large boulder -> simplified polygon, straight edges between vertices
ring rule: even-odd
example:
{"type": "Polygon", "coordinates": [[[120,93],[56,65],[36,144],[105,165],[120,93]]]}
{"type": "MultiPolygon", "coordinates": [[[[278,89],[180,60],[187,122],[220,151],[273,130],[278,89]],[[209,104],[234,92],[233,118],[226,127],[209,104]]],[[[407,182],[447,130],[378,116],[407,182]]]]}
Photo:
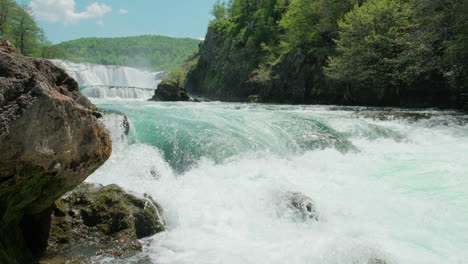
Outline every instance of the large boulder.
{"type": "Polygon", "coordinates": [[[177,82],[169,80],[163,80],[158,86],[153,97],[149,100],[152,101],[189,101],[190,98],[185,88],[181,87],[181,85],[177,84],[177,82]]]}
{"type": "Polygon", "coordinates": [[[111,153],[111,142],[108,132],[98,119],[100,115],[93,104],[80,93],[77,82],[62,70],[46,60],[25,57],[0,49],[0,219],[0,263],[27,263],[32,253],[40,253],[37,247],[42,247],[42,243],[38,240],[39,233],[30,233],[31,230],[46,230],[47,219],[37,220],[35,216],[44,212],[61,196],[81,183],[107,160],[111,153]]]}
{"type": "Polygon", "coordinates": [[[47,256],[45,260],[60,257],[65,260],[88,259],[100,255],[116,257],[129,257],[141,251],[143,246],[137,240],[164,231],[164,221],[161,207],[149,197],[137,197],[126,192],[116,185],[102,186],[85,183],[81,185],[76,189],[68,193],[55,203],[53,210],[47,256]]]}

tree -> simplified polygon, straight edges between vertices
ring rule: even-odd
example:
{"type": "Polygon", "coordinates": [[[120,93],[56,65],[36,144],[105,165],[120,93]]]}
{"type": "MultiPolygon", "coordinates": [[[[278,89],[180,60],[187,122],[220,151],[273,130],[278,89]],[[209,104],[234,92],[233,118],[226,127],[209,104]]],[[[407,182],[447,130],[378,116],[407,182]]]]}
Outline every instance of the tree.
{"type": "Polygon", "coordinates": [[[213,6],[211,13],[215,19],[215,21],[218,21],[223,19],[226,18],[227,14],[227,12],[226,3],[219,0],[217,0],[217,1],[213,6]]]}
{"type": "Polygon", "coordinates": [[[174,82],[177,87],[183,87],[184,85],[185,78],[186,74],[186,69],[182,67],[179,67],[172,70],[171,70],[169,78],[170,81],[174,82]]]}
{"type": "Polygon", "coordinates": [[[326,69],[327,75],[332,78],[337,79],[357,82],[365,86],[369,85],[381,87],[399,87],[401,80],[401,68],[403,61],[400,56],[407,48],[407,41],[409,38],[411,26],[410,24],[411,10],[405,1],[393,0],[369,0],[361,6],[357,6],[351,11],[345,15],[344,19],[339,22],[339,38],[336,42],[337,46],[338,56],[329,58],[329,65],[326,69]]]}
{"type": "Polygon", "coordinates": [[[14,42],[15,44],[23,55],[32,55],[36,52],[39,47],[38,41],[41,31],[34,20],[31,15],[31,11],[27,6],[22,6],[17,8],[12,16],[11,26],[11,30],[14,37],[14,42]]]}
{"type": "Polygon", "coordinates": [[[0,0],[0,36],[3,36],[6,30],[7,23],[10,9],[10,4],[9,0],[0,0]]]}

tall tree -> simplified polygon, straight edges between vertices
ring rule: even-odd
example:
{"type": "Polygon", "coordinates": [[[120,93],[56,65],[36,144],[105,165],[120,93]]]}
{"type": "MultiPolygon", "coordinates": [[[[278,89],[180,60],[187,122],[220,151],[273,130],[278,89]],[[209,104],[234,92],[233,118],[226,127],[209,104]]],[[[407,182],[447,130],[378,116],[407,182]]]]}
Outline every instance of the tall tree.
{"type": "Polygon", "coordinates": [[[0,0],[0,36],[2,36],[5,34],[8,18],[11,4],[9,0],[0,0]]]}
{"type": "Polygon", "coordinates": [[[27,55],[33,55],[33,53],[37,51],[38,47],[38,41],[41,31],[34,20],[31,15],[31,10],[25,5],[18,7],[17,11],[12,18],[12,32],[15,38],[15,43],[18,48],[22,54],[27,55]]]}
{"type": "Polygon", "coordinates": [[[226,3],[219,0],[217,0],[215,4],[213,6],[211,13],[213,17],[214,17],[216,21],[219,20],[226,18],[227,14],[227,12],[226,3]]]}

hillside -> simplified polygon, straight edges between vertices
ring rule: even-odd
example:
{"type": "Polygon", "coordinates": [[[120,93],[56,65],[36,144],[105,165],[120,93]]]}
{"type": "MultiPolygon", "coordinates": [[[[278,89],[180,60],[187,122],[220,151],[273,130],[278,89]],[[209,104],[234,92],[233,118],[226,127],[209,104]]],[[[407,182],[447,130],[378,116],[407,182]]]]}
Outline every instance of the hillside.
{"type": "Polygon", "coordinates": [[[213,13],[215,20],[211,22],[204,42],[200,47],[198,62],[187,74],[185,85],[190,93],[221,100],[290,103],[333,104],[357,105],[460,108],[466,102],[468,67],[466,67],[468,41],[466,16],[468,1],[445,0],[441,1],[423,0],[272,0],[233,0],[227,4],[219,2],[214,6],[213,13]]]}
{"type": "Polygon", "coordinates": [[[154,70],[169,70],[180,65],[191,55],[197,50],[198,46],[201,41],[187,38],[180,39],[163,36],[154,36],[147,35],[143,36],[116,38],[84,38],[65,42],[55,45],[65,51],[64,57],[70,60],[107,65],[118,65],[149,69],[154,70]]]}

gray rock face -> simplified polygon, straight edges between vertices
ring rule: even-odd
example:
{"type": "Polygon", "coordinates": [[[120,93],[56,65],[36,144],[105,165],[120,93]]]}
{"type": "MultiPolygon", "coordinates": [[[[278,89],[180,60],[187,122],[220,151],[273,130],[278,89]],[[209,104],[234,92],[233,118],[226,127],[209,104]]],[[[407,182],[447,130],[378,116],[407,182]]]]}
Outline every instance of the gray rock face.
{"type": "Polygon", "coordinates": [[[206,97],[210,99],[229,101],[244,101],[248,96],[258,94],[256,87],[248,83],[252,72],[256,68],[256,63],[251,60],[257,57],[258,52],[261,52],[260,47],[251,49],[246,48],[244,42],[232,38],[224,35],[209,27],[205,40],[200,49],[198,62],[195,68],[188,72],[185,83],[185,87],[190,94],[206,97]]]}
{"type": "Polygon", "coordinates": [[[17,251],[24,249],[25,242],[18,233],[19,223],[24,215],[33,215],[38,214],[50,207],[56,199],[82,182],[108,159],[111,153],[111,142],[107,131],[96,118],[100,115],[86,97],[81,95],[76,82],[62,70],[46,60],[25,57],[0,49],[0,214],[0,259],[6,263],[24,262],[25,252],[17,251]],[[14,232],[19,239],[14,241],[5,240],[4,232],[14,232]]]}

